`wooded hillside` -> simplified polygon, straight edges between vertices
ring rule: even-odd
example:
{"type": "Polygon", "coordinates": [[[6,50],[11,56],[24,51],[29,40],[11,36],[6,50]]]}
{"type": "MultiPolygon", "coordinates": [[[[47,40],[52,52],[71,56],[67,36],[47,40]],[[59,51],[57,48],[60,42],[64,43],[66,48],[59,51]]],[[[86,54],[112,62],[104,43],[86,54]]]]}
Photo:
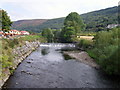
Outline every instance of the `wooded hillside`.
{"type": "MultiPolygon", "coordinates": [[[[81,17],[86,25],[86,30],[89,31],[87,30],[95,31],[99,31],[104,30],[105,26],[106,28],[108,24],[117,24],[118,22],[118,15],[117,17],[118,11],[118,7],[116,6],[114,7],[113,7],[105,9],[100,10],[87,13],[81,15],[81,17]]],[[[59,29],[63,27],[63,23],[65,18],[63,17],[61,18],[51,19],[47,20],[49,19],[41,20],[42,19],[29,20],[23,20],[15,21],[12,26],[13,29],[24,30],[35,32],[41,32],[43,29],[48,28],[55,29],[59,29]]]]}

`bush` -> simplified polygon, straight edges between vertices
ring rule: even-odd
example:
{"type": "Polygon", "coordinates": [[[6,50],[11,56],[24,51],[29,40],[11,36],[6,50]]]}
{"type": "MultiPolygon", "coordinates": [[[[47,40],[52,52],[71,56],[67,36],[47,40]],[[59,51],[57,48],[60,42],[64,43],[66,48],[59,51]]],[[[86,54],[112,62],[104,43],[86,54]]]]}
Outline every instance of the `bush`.
{"type": "Polygon", "coordinates": [[[93,43],[92,40],[89,40],[81,39],[78,45],[79,47],[85,49],[85,50],[91,47],[92,47],[93,43]]]}
{"type": "Polygon", "coordinates": [[[101,64],[103,68],[107,73],[111,75],[112,74],[120,75],[120,58],[119,60],[120,56],[119,54],[120,52],[120,46],[112,55],[111,54],[109,58],[108,56],[108,58],[104,60],[105,61],[101,63],[103,64],[101,64]]]}
{"type": "Polygon", "coordinates": [[[120,38],[118,38],[118,35],[120,35],[120,32],[118,32],[119,28],[115,28],[109,31],[102,31],[97,33],[94,39],[94,48],[90,50],[88,50],[89,55],[93,58],[97,60],[95,61],[99,62],[97,63],[100,64],[104,71],[107,71],[105,72],[111,75],[113,74],[117,75],[120,75],[120,59],[119,61],[120,56],[117,54],[120,53],[120,47],[119,42],[120,38]]]}

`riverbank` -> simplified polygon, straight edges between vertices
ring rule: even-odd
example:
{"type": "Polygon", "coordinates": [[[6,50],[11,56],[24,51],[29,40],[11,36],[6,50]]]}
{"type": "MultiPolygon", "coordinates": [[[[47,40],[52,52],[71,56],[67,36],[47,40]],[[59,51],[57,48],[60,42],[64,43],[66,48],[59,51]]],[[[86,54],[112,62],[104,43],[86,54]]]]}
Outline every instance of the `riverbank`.
{"type": "Polygon", "coordinates": [[[119,88],[120,86],[118,82],[118,76],[117,79],[113,79],[107,75],[105,75],[102,71],[98,69],[92,68],[89,66],[74,60],[66,60],[62,54],[61,51],[60,47],[62,48],[64,47],[69,50],[70,47],[70,49],[72,48],[74,49],[74,45],[66,44],[61,43],[63,44],[57,43],[59,44],[53,43],[41,43],[39,48],[30,54],[19,66],[15,71],[14,73],[5,84],[4,83],[3,89],[16,88],[119,88]],[[44,53],[47,52],[46,54],[44,53]],[[55,46],[57,47],[54,47],[55,46]]]}
{"type": "Polygon", "coordinates": [[[95,61],[95,60],[90,57],[87,52],[83,51],[64,51],[63,54],[66,54],[73,58],[74,58],[79,61],[83,63],[88,65],[97,69],[101,68],[100,67],[95,61]]]}
{"type": "Polygon", "coordinates": [[[29,42],[31,41],[25,41],[25,44],[23,45],[12,49],[12,51],[11,55],[15,56],[14,57],[11,63],[13,64],[10,64],[10,67],[5,67],[7,68],[2,67],[1,71],[0,84],[0,89],[8,79],[10,76],[11,75],[12,75],[14,71],[18,66],[26,57],[32,53],[32,51],[34,51],[40,44],[40,42],[39,41],[35,41],[29,42]]]}

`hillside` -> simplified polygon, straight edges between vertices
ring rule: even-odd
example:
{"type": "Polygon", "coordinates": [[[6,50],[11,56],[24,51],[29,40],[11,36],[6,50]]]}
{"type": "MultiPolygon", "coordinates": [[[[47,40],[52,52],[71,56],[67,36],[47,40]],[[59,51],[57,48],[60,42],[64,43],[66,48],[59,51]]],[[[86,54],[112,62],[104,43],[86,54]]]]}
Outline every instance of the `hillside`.
{"type": "Polygon", "coordinates": [[[86,25],[87,25],[86,30],[90,30],[97,31],[104,30],[105,26],[106,28],[108,24],[117,24],[118,22],[118,7],[116,6],[114,7],[109,8],[96,11],[84,14],[81,15],[81,16],[83,19],[86,25]]]}
{"type": "MultiPolygon", "coordinates": [[[[113,7],[105,9],[100,10],[87,13],[81,15],[81,17],[86,25],[86,30],[89,31],[87,30],[97,31],[104,30],[105,27],[109,24],[114,24],[118,23],[118,17],[117,15],[118,11],[118,7],[116,6],[114,7],[113,7]]],[[[41,19],[27,20],[23,20],[15,21],[12,26],[13,29],[24,30],[36,32],[39,32],[45,28],[59,29],[63,27],[64,16],[63,18],[49,19],[50,20],[45,19],[41,19]]]]}
{"type": "MultiPolygon", "coordinates": [[[[15,21],[12,25],[13,30],[14,29],[23,30],[27,30],[30,31],[28,30],[32,31],[31,28],[34,27],[34,28],[42,24],[48,20],[49,19],[33,19],[31,20],[21,20],[15,21]]],[[[37,31],[37,30],[36,29],[36,31],[37,31]]]]}

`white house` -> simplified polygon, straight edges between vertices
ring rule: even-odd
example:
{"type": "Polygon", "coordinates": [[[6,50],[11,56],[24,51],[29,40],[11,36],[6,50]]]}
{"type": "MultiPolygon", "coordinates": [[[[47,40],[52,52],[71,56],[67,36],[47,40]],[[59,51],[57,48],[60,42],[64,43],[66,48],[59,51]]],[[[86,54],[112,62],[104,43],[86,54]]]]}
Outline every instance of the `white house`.
{"type": "Polygon", "coordinates": [[[120,24],[110,24],[106,27],[110,29],[112,28],[116,28],[114,27],[120,26],[120,24]]]}
{"type": "Polygon", "coordinates": [[[21,35],[30,35],[30,33],[26,31],[21,31],[21,35]]]}
{"type": "Polygon", "coordinates": [[[9,34],[14,35],[21,35],[21,32],[17,30],[11,30],[10,29],[9,34]]]}

